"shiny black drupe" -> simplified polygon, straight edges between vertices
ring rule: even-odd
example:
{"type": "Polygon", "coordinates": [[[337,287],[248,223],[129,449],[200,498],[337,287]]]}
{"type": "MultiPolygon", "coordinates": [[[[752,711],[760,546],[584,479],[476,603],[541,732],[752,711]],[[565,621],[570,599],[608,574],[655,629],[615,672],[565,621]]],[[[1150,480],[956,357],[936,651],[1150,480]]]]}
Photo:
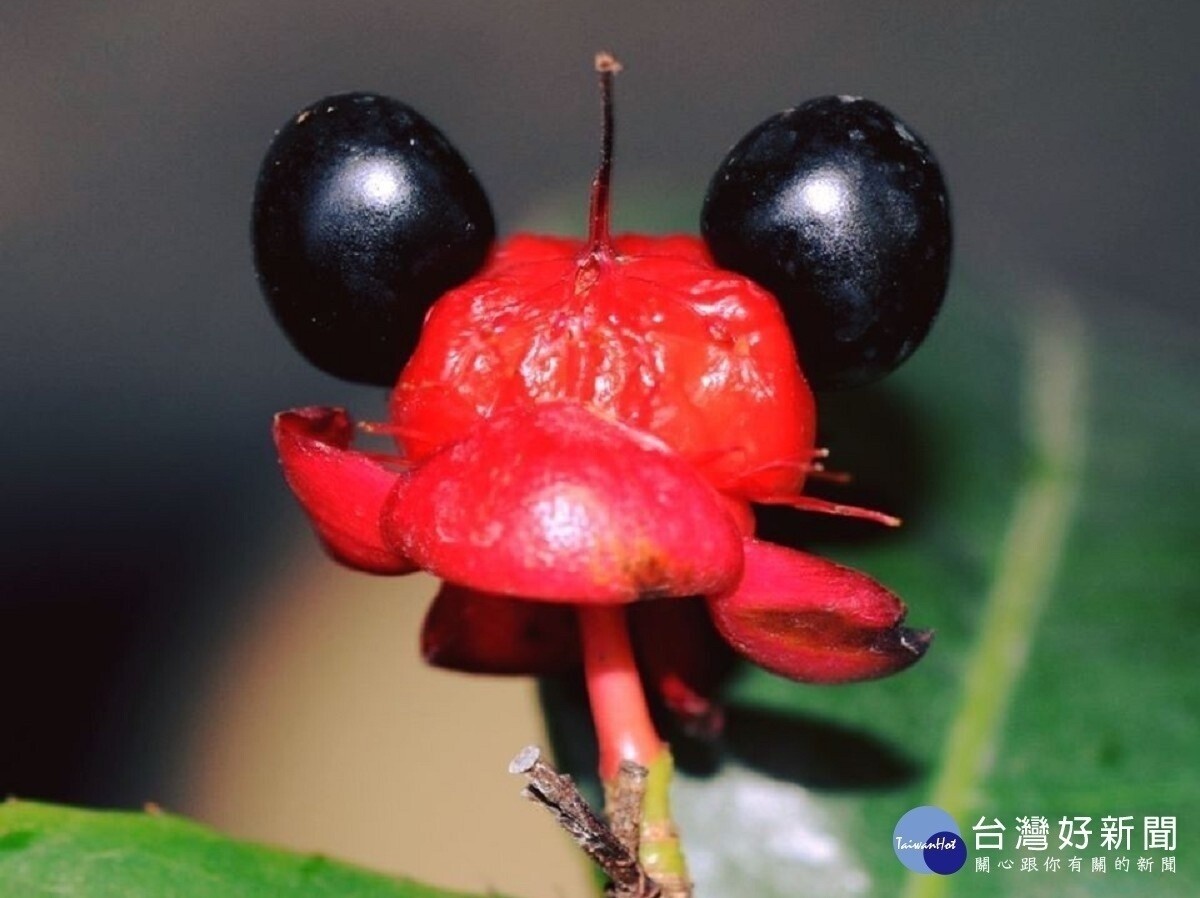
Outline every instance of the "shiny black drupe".
{"type": "Polygon", "coordinates": [[[710,184],[702,212],[702,233],[717,263],[749,277],[776,295],[788,320],[806,376],[816,389],[859,386],[884,376],[905,360],[925,337],[941,305],[948,281],[951,250],[951,227],[948,199],[941,170],[926,144],[888,110],[870,100],[824,96],[770,118],[748,133],[726,156],[710,184]]]}
{"type": "Polygon", "coordinates": [[[277,134],[261,167],[254,199],[253,242],[260,284],[275,316],[295,346],[313,364],[338,377],[391,387],[415,345],[428,308],[444,291],[467,280],[482,264],[494,239],[495,227],[489,202],[470,168],[441,132],[407,105],[389,98],[366,94],[344,94],[323,99],[302,110],[277,134]]]}

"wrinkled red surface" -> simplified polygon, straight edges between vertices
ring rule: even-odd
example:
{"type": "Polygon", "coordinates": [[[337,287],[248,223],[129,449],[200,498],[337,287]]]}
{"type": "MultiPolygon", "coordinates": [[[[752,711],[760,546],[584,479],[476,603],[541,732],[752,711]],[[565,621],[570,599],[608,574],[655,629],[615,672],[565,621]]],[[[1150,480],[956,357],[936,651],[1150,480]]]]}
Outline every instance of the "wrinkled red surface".
{"type": "Polygon", "coordinates": [[[407,434],[406,449],[417,460],[464,436],[480,420],[505,409],[552,401],[573,402],[657,437],[677,451],[722,493],[798,493],[813,455],[814,399],[797,363],[791,339],[774,297],[747,279],[715,267],[698,237],[617,236],[612,251],[592,252],[579,240],[518,236],[503,244],[479,276],[442,297],[430,312],[418,348],[402,374],[392,397],[391,420],[407,434]]]}

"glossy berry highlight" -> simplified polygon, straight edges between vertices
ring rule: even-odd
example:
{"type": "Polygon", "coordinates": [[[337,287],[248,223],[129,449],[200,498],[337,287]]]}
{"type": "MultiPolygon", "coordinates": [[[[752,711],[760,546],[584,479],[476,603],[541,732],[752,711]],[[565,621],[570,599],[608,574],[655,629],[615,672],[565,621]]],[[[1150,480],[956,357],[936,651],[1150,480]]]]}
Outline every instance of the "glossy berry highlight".
{"type": "Polygon", "coordinates": [[[259,173],[253,207],[254,253],[260,284],[274,315],[296,348],[315,366],[344,379],[391,387],[417,342],[427,310],[441,294],[471,277],[484,261],[494,240],[495,226],[489,201],[469,166],[439,130],[409,106],[391,98],[353,92],[325,98],[301,110],[274,138],[259,173]]]}
{"type": "Polygon", "coordinates": [[[776,295],[785,314],[807,378],[815,389],[854,387],[874,381],[901,365],[925,338],[941,306],[948,281],[952,239],[948,197],[942,173],[928,146],[891,112],[868,99],[824,96],[773,116],[748,133],[725,157],[711,182],[703,205],[701,230],[716,263],[747,276],[776,295]]]}

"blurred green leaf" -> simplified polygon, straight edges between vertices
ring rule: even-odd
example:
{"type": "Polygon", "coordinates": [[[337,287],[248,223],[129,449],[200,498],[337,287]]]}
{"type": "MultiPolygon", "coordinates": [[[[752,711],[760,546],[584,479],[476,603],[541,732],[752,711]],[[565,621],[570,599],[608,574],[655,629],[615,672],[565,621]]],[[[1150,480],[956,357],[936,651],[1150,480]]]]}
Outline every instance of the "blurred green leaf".
{"type": "Polygon", "coordinates": [[[313,855],[301,855],[230,840],[204,827],[170,815],[158,813],[100,812],[11,800],[0,804],[0,897],[5,898],[209,898],[336,898],[468,898],[464,895],[362,871],[313,855]]]}

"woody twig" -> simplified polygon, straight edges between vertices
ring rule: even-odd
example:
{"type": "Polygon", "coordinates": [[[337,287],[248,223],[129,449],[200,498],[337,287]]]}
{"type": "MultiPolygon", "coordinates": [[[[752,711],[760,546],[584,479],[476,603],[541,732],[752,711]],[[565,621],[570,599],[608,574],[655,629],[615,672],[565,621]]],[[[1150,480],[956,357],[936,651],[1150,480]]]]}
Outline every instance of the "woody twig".
{"type": "Polygon", "coordinates": [[[524,775],[528,781],[522,795],[549,809],[559,824],[605,873],[611,882],[609,894],[616,898],[661,898],[662,892],[658,884],[648,876],[638,860],[637,850],[641,820],[641,795],[644,790],[646,770],[634,764],[623,764],[618,785],[609,796],[613,822],[611,826],[597,815],[587,803],[571,777],[559,773],[542,759],[540,750],[534,745],[522,750],[509,765],[510,773],[524,775]]]}

